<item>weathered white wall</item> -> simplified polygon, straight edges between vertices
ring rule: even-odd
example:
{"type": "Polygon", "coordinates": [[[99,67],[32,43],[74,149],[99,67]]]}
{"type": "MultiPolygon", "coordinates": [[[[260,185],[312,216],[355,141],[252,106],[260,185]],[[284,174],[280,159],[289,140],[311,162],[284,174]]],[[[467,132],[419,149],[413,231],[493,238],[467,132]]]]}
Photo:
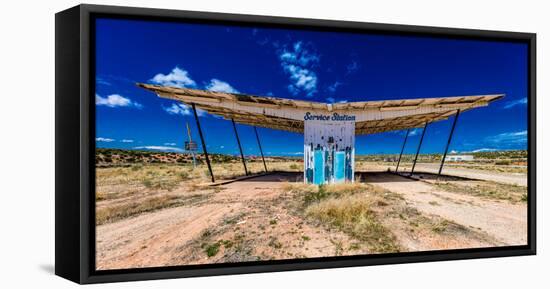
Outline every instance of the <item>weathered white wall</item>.
{"type": "MultiPolygon", "coordinates": [[[[308,169],[315,170],[315,163],[313,160],[313,155],[315,148],[320,147],[324,151],[334,152],[339,151],[344,152],[348,146],[351,151],[351,181],[353,181],[354,163],[355,124],[354,121],[315,120],[314,120],[306,120],[304,123],[304,181],[308,183],[308,169]],[[334,139],[333,143],[329,143],[330,137],[334,139]]],[[[334,182],[332,178],[329,182],[334,182]]]]}
{"type": "Polygon", "coordinates": [[[355,132],[355,122],[351,121],[327,121],[309,120],[304,122],[304,144],[308,145],[313,142],[315,148],[318,144],[323,147],[328,146],[328,140],[330,136],[334,137],[335,145],[338,147],[335,149],[343,149],[348,146],[354,148],[355,132]]]}

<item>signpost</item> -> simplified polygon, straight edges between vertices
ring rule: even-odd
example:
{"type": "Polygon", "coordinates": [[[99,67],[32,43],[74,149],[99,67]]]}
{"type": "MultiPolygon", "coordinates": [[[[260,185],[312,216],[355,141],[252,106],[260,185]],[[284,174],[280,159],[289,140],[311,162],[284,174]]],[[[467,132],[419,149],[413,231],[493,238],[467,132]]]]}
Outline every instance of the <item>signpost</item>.
{"type": "Polygon", "coordinates": [[[186,141],[185,142],[185,150],[191,152],[193,160],[193,169],[197,168],[196,167],[196,162],[195,153],[198,149],[198,147],[197,143],[192,140],[191,135],[190,128],[188,124],[189,123],[186,123],[188,138],[190,140],[186,141]]]}

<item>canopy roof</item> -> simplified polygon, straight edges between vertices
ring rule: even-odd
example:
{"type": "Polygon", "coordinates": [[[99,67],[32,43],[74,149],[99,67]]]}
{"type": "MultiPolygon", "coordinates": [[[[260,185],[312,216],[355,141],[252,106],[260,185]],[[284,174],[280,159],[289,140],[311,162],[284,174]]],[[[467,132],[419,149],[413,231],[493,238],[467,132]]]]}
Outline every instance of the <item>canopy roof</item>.
{"type": "Polygon", "coordinates": [[[190,105],[194,103],[196,107],[214,115],[240,123],[255,126],[302,133],[304,129],[304,116],[306,112],[317,114],[341,114],[354,115],[356,135],[369,134],[420,127],[424,126],[424,124],[446,119],[458,110],[462,112],[475,108],[486,106],[492,101],[502,98],[504,94],[411,99],[353,102],[333,104],[309,101],[239,94],[192,89],[171,87],[139,83],[138,86],[156,93],[160,97],[176,100],[190,105]]]}

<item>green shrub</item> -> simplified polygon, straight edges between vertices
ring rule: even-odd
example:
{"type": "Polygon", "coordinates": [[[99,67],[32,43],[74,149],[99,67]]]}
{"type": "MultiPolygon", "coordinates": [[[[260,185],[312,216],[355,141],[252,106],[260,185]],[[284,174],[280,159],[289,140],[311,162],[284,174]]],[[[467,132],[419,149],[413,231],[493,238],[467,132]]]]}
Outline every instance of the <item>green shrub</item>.
{"type": "Polygon", "coordinates": [[[528,195],[529,194],[525,193],[521,196],[521,201],[523,202],[527,202],[528,200],[528,195]]]}
{"type": "Polygon", "coordinates": [[[320,185],[317,191],[310,192],[304,196],[304,201],[307,205],[316,202],[318,202],[328,197],[330,194],[326,189],[326,185],[320,185]]]}
{"type": "Polygon", "coordinates": [[[220,247],[220,243],[218,242],[211,244],[207,246],[206,245],[205,251],[208,257],[212,257],[216,255],[219,251],[220,247]]]}

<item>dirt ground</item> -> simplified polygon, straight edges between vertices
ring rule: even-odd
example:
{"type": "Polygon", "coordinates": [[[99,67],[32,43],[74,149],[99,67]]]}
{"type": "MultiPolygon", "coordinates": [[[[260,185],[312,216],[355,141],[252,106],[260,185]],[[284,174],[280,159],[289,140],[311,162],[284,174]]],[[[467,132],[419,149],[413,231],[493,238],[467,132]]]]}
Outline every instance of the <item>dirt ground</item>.
{"type": "MultiPolygon", "coordinates": [[[[523,186],[527,186],[527,177],[525,173],[502,173],[493,171],[489,171],[474,167],[469,168],[461,167],[455,167],[451,164],[447,164],[443,169],[441,173],[450,175],[481,180],[488,180],[503,183],[523,186]]],[[[437,173],[439,169],[439,163],[418,163],[415,167],[416,172],[417,171],[433,173],[437,173]]],[[[411,170],[411,164],[405,164],[400,167],[400,171],[407,172],[411,170]]],[[[393,170],[396,167],[392,167],[393,170]]]]}
{"type": "MultiPolygon", "coordinates": [[[[119,206],[129,207],[131,213],[110,215],[114,217],[98,224],[96,228],[96,266],[98,270],[195,264],[250,261],[380,253],[373,244],[347,227],[313,218],[304,208],[301,194],[288,189],[290,184],[302,182],[301,173],[278,173],[231,183],[214,188],[191,188],[183,183],[169,190],[157,190],[135,187],[130,195],[118,192],[114,198],[97,201],[97,211],[119,206]],[[134,209],[143,201],[160,196],[171,197],[159,206],[146,207],[141,211],[134,209]]],[[[483,196],[447,190],[446,187],[427,181],[417,181],[390,173],[370,172],[360,176],[360,181],[384,192],[369,208],[388,236],[387,240],[393,240],[398,251],[419,251],[527,244],[527,205],[518,198],[497,199],[491,195],[483,196]]],[[[451,178],[443,182],[468,187],[470,181],[451,178]]]]}
{"type": "MultiPolygon", "coordinates": [[[[470,228],[476,228],[486,233],[500,243],[504,245],[523,245],[527,243],[527,208],[524,202],[516,204],[500,201],[490,200],[458,193],[448,192],[428,183],[414,180],[393,174],[381,173],[369,175],[368,180],[384,188],[402,195],[409,205],[424,213],[437,215],[470,228]]],[[[457,180],[453,182],[466,182],[457,180]]]]}
{"type": "MultiPolygon", "coordinates": [[[[284,182],[297,179],[294,174],[287,176],[278,174],[265,176],[226,185],[207,202],[197,206],[185,206],[161,210],[97,227],[97,269],[148,267],[184,264],[195,264],[221,262],[314,257],[340,255],[337,244],[351,243],[351,239],[341,232],[331,231],[313,226],[289,213],[285,205],[288,196],[279,189],[284,182]],[[204,244],[215,245],[218,240],[226,240],[232,243],[235,252],[226,252],[228,246],[221,246],[221,251],[211,258],[204,254],[204,244]]],[[[357,253],[352,251],[348,254],[357,253]]]]}

